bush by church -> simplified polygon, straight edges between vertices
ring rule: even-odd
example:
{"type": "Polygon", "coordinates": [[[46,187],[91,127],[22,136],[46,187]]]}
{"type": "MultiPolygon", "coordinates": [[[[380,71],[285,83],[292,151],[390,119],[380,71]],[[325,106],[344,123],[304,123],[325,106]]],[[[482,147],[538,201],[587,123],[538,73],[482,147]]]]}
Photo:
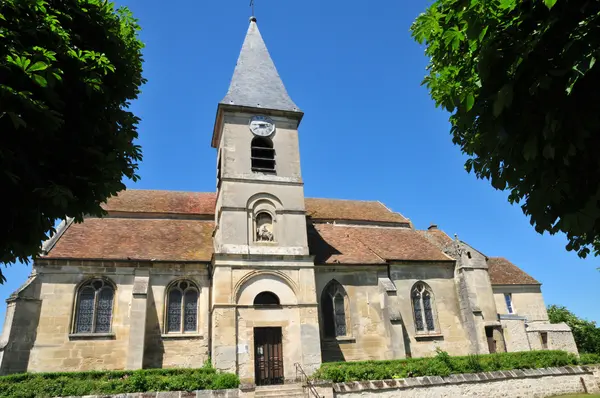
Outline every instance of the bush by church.
{"type": "Polygon", "coordinates": [[[451,374],[472,373],[503,370],[542,368],[576,365],[596,364],[600,362],[600,355],[583,355],[579,357],[573,354],[562,351],[532,351],[451,357],[445,351],[438,351],[435,357],[395,360],[323,363],[314,376],[316,379],[329,380],[336,382],[345,382],[375,380],[428,376],[447,376],[451,374]]]}
{"type": "Polygon", "coordinates": [[[117,394],[156,391],[180,391],[213,390],[237,388],[240,382],[237,375],[229,373],[221,373],[212,368],[205,367],[200,369],[153,369],[130,371],[104,371],[45,373],[27,373],[0,377],[0,398],[25,398],[75,396],[81,396],[99,394],[117,394]]]}

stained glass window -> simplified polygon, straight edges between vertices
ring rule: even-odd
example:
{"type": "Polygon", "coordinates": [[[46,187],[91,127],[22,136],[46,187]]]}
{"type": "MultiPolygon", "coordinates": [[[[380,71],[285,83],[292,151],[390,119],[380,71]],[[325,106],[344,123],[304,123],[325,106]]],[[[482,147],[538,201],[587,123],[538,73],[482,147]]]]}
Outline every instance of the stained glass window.
{"type": "Polygon", "coordinates": [[[113,291],[110,287],[106,287],[101,290],[98,294],[98,302],[96,312],[96,333],[106,333],[110,332],[111,324],[112,313],[113,303],[113,291]]]}
{"type": "Polygon", "coordinates": [[[413,295],[413,304],[416,330],[421,332],[424,328],[421,305],[421,296],[419,292],[414,290],[413,295]]]}
{"type": "Polygon", "coordinates": [[[435,328],[432,309],[431,302],[431,297],[429,293],[430,292],[425,291],[422,298],[423,300],[423,306],[425,317],[425,321],[427,329],[427,330],[431,331],[435,330],[435,328]]]}
{"type": "Polygon", "coordinates": [[[95,290],[91,287],[85,287],[80,290],[78,306],[77,310],[76,333],[92,333],[93,329],[94,304],[95,302],[95,290]]]}
{"type": "Polygon", "coordinates": [[[188,289],[185,294],[185,322],[184,331],[189,332],[193,332],[197,330],[197,306],[198,296],[196,290],[188,289]]]}
{"type": "Polygon", "coordinates": [[[436,330],[432,295],[428,286],[421,282],[418,282],[413,288],[411,295],[413,304],[413,308],[415,323],[415,328],[417,332],[432,332],[436,330]]]}
{"type": "Polygon", "coordinates": [[[181,291],[177,288],[173,288],[169,293],[168,316],[168,332],[181,332],[181,317],[182,295],[181,291]]]}
{"type": "Polygon", "coordinates": [[[167,300],[166,329],[167,333],[173,333],[196,332],[198,327],[198,290],[192,282],[188,281],[179,281],[171,286],[168,293],[167,300]]]}
{"type": "Polygon", "coordinates": [[[334,305],[335,318],[336,330],[336,336],[346,336],[346,325],[344,303],[344,299],[341,294],[337,293],[333,299],[334,305]]]}
{"type": "Polygon", "coordinates": [[[326,337],[348,336],[346,312],[346,307],[347,296],[342,286],[337,281],[333,280],[329,284],[324,290],[321,299],[321,309],[325,328],[324,332],[326,337]]]}
{"type": "Polygon", "coordinates": [[[111,324],[113,307],[114,289],[110,284],[100,279],[94,279],[83,284],[80,288],[78,292],[74,333],[109,333],[111,329],[111,324]]]}

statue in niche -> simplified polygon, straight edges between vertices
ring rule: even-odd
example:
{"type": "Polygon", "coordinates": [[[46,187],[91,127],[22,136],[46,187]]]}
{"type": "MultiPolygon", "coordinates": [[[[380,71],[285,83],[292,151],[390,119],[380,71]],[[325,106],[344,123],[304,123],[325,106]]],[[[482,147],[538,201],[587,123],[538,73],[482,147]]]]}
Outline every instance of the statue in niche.
{"type": "Polygon", "coordinates": [[[258,214],[256,218],[256,241],[263,242],[273,242],[274,240],[273,227],[273,223],[271,215],[263,212],[258,214]]]}

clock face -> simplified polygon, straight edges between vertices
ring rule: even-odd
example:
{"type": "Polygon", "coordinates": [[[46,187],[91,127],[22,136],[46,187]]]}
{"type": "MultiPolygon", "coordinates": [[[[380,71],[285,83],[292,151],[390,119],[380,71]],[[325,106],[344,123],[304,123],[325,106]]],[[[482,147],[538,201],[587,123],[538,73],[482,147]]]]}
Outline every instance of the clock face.
{"type": "Polygon", "coordinates": [[[252,133],[258,136],[270,136],[275,130],[275,125],[272,119],[265,116],[253,116],[250,120],[249,127],[252,133]]]}

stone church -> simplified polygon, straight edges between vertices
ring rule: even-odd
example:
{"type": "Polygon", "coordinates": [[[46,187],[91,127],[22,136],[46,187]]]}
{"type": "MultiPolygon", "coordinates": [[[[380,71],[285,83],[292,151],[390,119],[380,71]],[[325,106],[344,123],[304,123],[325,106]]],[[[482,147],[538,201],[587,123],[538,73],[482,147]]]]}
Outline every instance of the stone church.
{"type": "Polygon", "coordinates": [[[7,299],[8,308],[0,343],[0,374],[30,371],[35,372],[176,367],[201,367],[208,359],[219,369],[237,373],[243,383],[276,384],[295,378],[298,366],[310,375],[324,361],[382,360],[434,355],[437,347],[454,355],[546,349],[577,351],[570,329],[564,324],[550,324],[539,282],[503,257],[490,257],[434,226],[418,231],[408,219],[380,202],[305,198],[301,174],[298,129],[304,114],[289,96],[252,17],[227,94],[218,105],[211,144],[216,150],[216,192],[205,193],[143,190],[127,190],[105,203],[106,218],[87,217],[82,224],[67,220],[44,245],[26,282],[7,299]]]}

